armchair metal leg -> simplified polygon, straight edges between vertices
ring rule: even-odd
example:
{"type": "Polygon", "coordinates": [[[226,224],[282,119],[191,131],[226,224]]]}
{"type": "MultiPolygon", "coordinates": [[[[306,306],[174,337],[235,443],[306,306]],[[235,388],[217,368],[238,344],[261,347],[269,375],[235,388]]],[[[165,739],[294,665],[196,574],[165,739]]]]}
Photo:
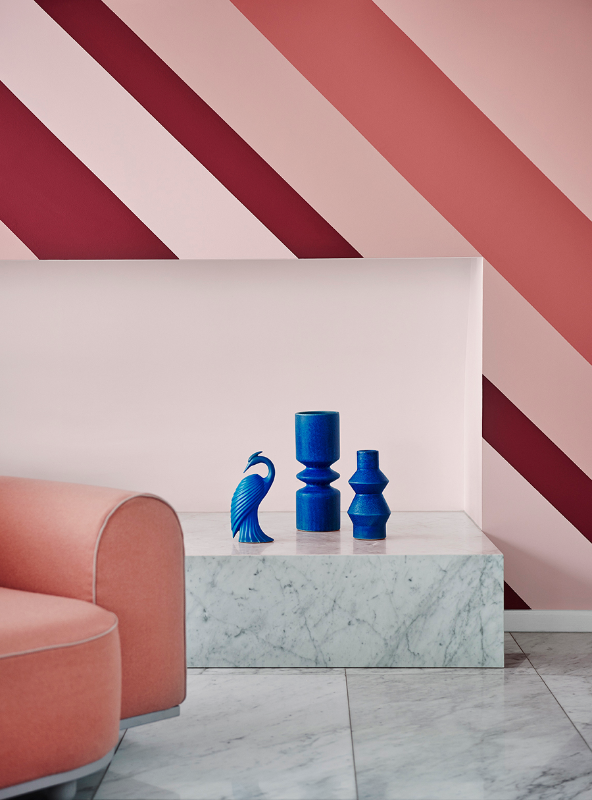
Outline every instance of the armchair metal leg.
{"type": "Polygon", "coordinates": [[[45,792],[47,800],[73,800],[76,794],[77,788],[77,780],[73,780],[50,787],[45,792]]]}

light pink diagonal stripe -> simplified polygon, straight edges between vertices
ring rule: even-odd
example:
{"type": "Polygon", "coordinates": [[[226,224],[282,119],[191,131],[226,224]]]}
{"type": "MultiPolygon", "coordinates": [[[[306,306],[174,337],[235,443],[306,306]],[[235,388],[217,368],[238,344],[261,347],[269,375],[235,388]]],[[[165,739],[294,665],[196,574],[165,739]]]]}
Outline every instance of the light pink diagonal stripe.
{"type": "Polygon", "coordinates": [[[507,581],[532,609],[589,609],[592,592],[592,544],[570,523],[506,461],[487,443],[483,441],[483,530],[504,554],[504,568],[507,581]]]}
{"type": "Polygon", "coordinates": [[[38,257],[0,220],[0,260],[26,260],[35,259],[38,257]]]}
{"type": "Polygon", "coordinates": [[[569,344],[492,266],[484,262],[484,300],[483,373],[503,393],[581,469],[592,479],[592,365],[569,344]]]}
{"type": "Polygon", "coordinates": [[[127,0],[107,0],[107,5],[153,49],[207,103],[365,257],[464,256],[477,255],[475,250],[331,105],[228,0],[180,0],[165,4],[158,0],[131,3],[127,0]]]}

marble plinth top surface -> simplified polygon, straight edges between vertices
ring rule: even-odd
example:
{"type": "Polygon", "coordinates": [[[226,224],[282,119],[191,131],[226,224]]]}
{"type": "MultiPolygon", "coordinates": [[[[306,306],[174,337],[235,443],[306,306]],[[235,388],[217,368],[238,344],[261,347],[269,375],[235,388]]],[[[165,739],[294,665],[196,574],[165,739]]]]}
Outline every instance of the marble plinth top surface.
{"type": "Polygon", "coordinates": [[[393,512],[388,522],[386,539],[374,541],[354,540],[352,523],[346,513],[341,514],[341,531],[317,533],[297,531],[294,512],[260,512],[259,517],[260,525],[266,534],[274,538],[275,542],[258,544],[240,543],[232,538],[229,513],[184,512],[179,514],[184,536],[186,556],[216,556],[249,555],[253,556],[320,555],[388,555],[501,555],[501,553],[463,511],[448,512],[393,512]]]}

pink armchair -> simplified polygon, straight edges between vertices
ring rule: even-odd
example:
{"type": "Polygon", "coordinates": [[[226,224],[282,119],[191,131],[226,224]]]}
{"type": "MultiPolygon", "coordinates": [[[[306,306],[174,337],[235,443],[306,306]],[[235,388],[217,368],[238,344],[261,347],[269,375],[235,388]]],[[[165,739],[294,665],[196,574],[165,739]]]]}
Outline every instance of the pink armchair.
{"type": "Polygon", "coordinates": [[[0,707],[13,709],[9,714],[0,714],[0,799],[18,794],[17,787],[26,784],[28,792],[49,776],[78,775],[91,758],[92,766],[109,757],[117,739],[117,729],[179,714],[179,704],[186,698],[184,554],[181,528],[174,510],[164,501],[154,496],[104,488],[15,478],[0,478],[0,707]],[[39,717],[45,736],[36,736],[34,750],[26,740],[39,728],[39,717]],[[37,699],[31,688],[41,682],[37,699]]]}

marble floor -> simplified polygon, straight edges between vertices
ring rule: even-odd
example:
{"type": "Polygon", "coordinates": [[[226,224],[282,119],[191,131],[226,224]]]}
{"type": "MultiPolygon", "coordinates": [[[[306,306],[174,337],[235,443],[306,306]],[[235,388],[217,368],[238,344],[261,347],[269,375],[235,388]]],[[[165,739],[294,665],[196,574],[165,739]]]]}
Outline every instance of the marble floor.
{"type": "Polygon", "coordinates": [[[506,669],[189,669],[188,697],[178,718],[128,730],[96,793],[87,782],[77,800],[157,800],[218,800],[226,797],[238,800],[396,800],[592,800],[592,633],[506,633],[506,669]]]}

